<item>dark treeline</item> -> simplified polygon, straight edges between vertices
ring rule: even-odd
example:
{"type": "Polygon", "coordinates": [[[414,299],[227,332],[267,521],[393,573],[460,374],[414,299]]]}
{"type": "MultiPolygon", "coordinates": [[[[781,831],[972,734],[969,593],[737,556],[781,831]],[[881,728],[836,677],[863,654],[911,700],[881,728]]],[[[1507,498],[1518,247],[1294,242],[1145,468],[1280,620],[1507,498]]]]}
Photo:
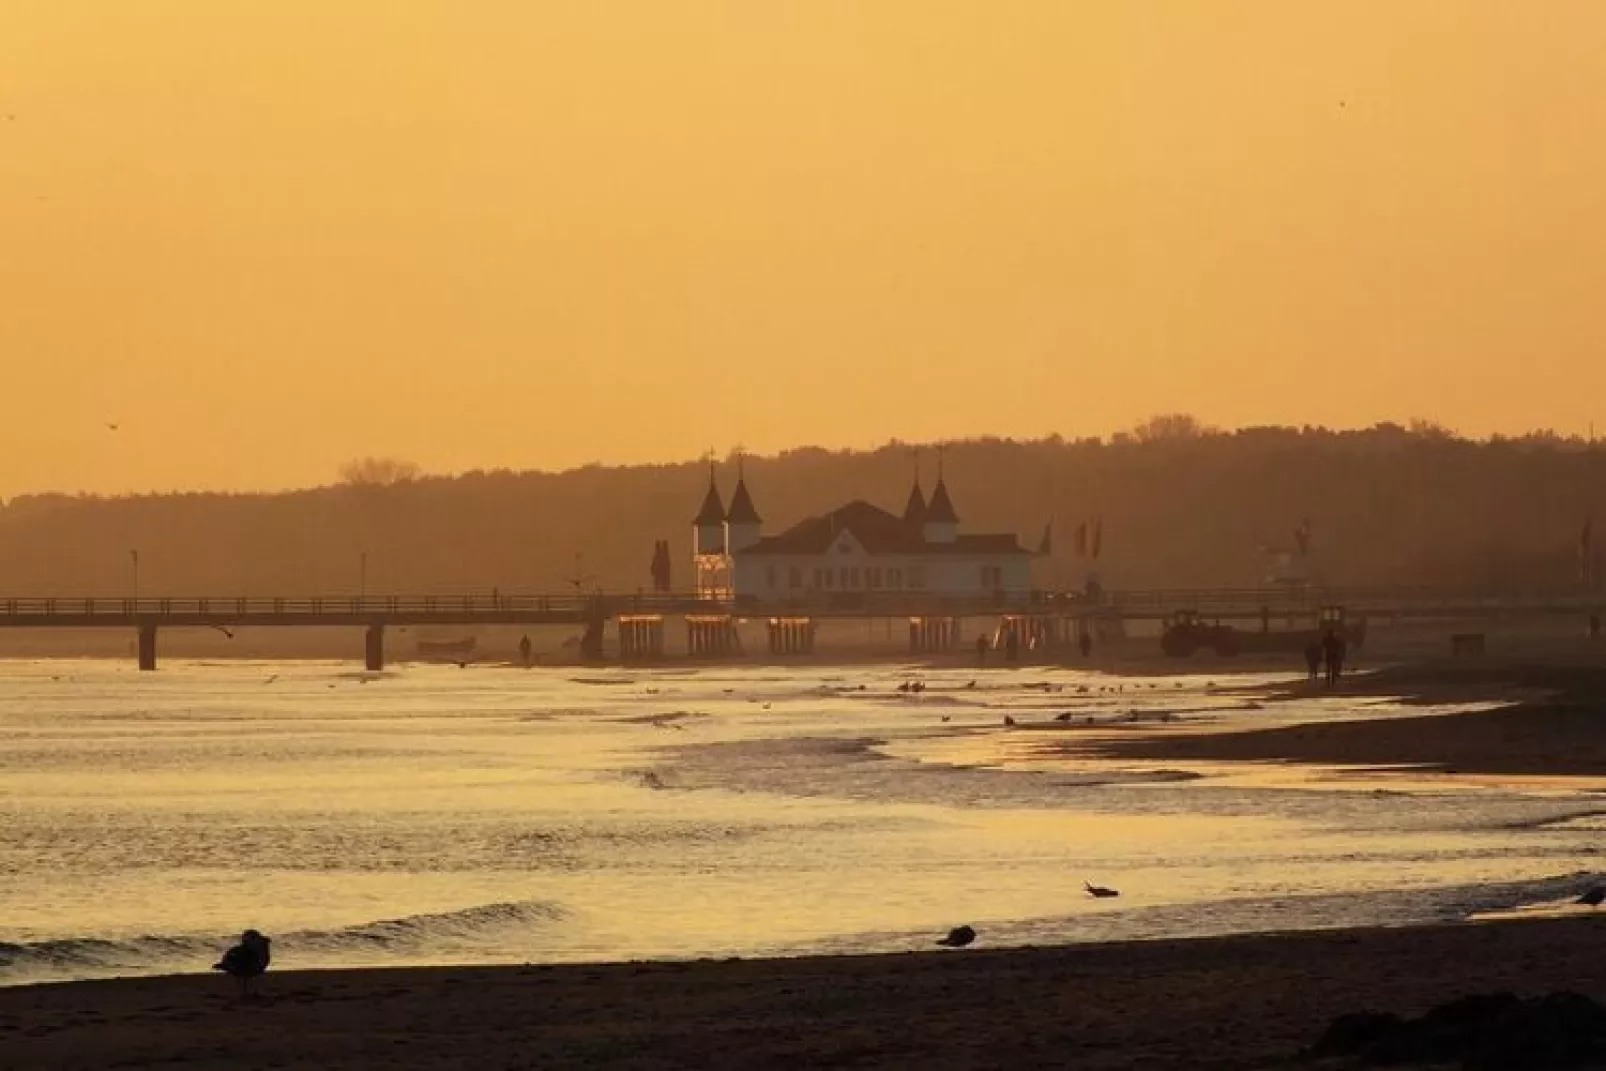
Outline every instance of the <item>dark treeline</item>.
{"type": "MultiPolygon", "coordinates": [[[[1103,553],[1096,566],[1106,585],[1120,587],[1256,585],[1265,576],[1267,548],[1291,547],[1302,519],[1310,518],[1312,572],[1329,584],[1567,584],[1579,577],[1582,531],[1593,510],[1606,506],[1606,449],[1544,433],[1513,439],[1466,441],[1431,425],[1382,425],[1358,432],[1268,427],[1215,433],[1181,416],[1159,418],[1107,440],[977,440],[948,444],[942,462],[966,531],[1012,530],[1034,548],[1050,518],[1055,522],[1054,556],[1039,565],[1043,586],[1079,584],[1088,565],[1074,556],[1072,532],[1083,521],[1102,517],[1103,553]]],[[[406,463],[367,461],[346,467],[340,485],[276,494],[167,494],[129,497],[19,496],[0,510],[0,594],[128,594],[137,550],[141,594],[330,594],[356,592],[365,571],[368,592],[539,591],[648,588],[655,540],[669,539],[677,588],[686,584],[690,526],[708,477],[706,464],[584,468],[562,473],[475,472],[452,477],[420,476],[406,463]]],[[[913,471],[916,451],[896,442],[873,452],[802,449],[746,461],[746,476],[769,533],[856,496],[900,510],[913,471]]],[[[919,453],[929,493],[937,456],[928,448],[919,453]]],[[[736,474],[728,460],[718,468],[727,499],[736,474]]]]}

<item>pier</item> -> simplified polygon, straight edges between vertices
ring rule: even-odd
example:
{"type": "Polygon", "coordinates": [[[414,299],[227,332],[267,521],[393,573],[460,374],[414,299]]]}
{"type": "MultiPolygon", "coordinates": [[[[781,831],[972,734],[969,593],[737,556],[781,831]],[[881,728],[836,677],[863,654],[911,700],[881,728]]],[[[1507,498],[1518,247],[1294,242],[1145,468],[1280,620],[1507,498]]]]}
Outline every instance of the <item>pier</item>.
{"type": "Polygon", "coordinates": [[[1316,622],[1325,608],[1341,607],[1354,618],[1482,620],[1569,615],[1598,627],[1606,594],[1575,589],[1483,590],[1410,588],[1305,588],[1172,589],[1102,592],[1098,597],[1037,591],[1014,598],[954,598],[911,592],[838,592],[778,601],[728,603],[687,594],[419,595],[284,597],[54,597],[0,598],[0,629],[125,628],[136,633],[139,668],[156,669],[160,630],[178,628],[343,627],[363,630],[363,660],[369,670],[384,668],[386,629],[409,626],[574,626],[584,629],[582,652],[589,658],[601,658],[604,629],[617,630],[621,657],[634,662],[664,657],[666,618],[682,619],[691,656],[716,659],[741,653],[737,623],[767,622],[769,652],[778,655],[815,653],[817,624],[832,619],[906,621],[911,654],[951,651],[960,646],[963,619],[978,619],[987,634],[1002,626],[1032,636],[1061,640],[1099,623],[1160,621],[1183,609],[1216,621],[1304,627],[1316,622]]]}

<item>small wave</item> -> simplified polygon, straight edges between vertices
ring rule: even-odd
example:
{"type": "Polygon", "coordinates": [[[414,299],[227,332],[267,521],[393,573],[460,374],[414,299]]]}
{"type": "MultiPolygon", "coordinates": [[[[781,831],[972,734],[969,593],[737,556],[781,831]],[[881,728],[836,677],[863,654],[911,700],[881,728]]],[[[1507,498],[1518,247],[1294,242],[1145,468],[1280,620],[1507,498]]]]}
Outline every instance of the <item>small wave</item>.
{"type": "MultiPolygon", "coordinates": [[[[293,961],[299,953],[323,960],[378,954],[404,956],[474,944],[496,934],[526,931],[564,919],[568,914],[560,905],[546,901],[516,901],[477,905],[453,911],[411,915],[326,930],[305,930],[270,934],[278,962],[293,961]]],[[[16,943],[0,942],[0,981],[31,980],[35,977],[78,977],[115,973],[208,968],[238,936],[230,935],[147,935],[121,939],[78,937],[16,943]]]]}

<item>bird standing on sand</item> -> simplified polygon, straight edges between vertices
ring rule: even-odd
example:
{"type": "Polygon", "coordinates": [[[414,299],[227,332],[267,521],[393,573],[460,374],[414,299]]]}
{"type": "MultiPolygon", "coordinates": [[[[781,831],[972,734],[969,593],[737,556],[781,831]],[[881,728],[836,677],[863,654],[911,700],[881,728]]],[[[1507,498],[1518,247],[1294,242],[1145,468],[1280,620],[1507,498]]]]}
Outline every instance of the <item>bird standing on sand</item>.
{"type": "Polygon", "coordinates": [[[271,959],[270,940],[254,929],[247,929],[242,935],[240,943],[226,951],[218,963],[214,964],[213,969],[223,971],[239,981],[242,995],[250,994],[252,981],[262,975],[268,967],[271,959]]]}
{"type": "Polygon", "coordinates": [[[976,931],[968,925],[963,925],[950,930],[946,937],[937,940],[936,945],[954,948],[966,947],[976,939],[976,931]]]}
{"type": "Polygon", "coordinates": [[[1592,887],[1582,894],[1575,902],[1579,904],[1586,904],[1592,907],[1598,907],[1606,898],[1606,886],[1597,886],[1592,887]]]}
{"type": "Polygon", "coordinates": [[[1111,898],[1120,896],[1118,891],[1112,888],[1100,886],[1095,886],[1090,883],[1085,882],[1085,887],[1088,893],[1095,898],[1111,898]]]}

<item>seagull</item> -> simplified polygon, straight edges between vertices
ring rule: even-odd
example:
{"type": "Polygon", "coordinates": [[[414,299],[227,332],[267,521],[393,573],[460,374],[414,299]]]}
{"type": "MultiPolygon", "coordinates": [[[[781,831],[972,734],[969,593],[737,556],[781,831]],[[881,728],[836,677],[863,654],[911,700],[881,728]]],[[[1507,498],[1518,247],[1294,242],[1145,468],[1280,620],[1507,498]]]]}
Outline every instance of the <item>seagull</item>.
{"type": "Polygon", "coordinates": [[[119,431],[120,425],[116,423],[108,422],[104,426],[109,430],[114,432],[119,431]]]}
{"type": "Polygon", "coordinates": [[[1090,883],[1084,883],[1088,893],[1095,898],[1114,898],[1120,895],[1118,891],[1112,888],[1100,886],[1095,886],[1090,883]]]}
{"type": "Polygon", "coordinates": [[[973,942],[977,935],[975,930],[968,925],[963,925],[950,930],[946,937],[937,940],[936,945],[953,948],[959,948],[967,946],[973,942]]]}
{"type": "Polygon", "coordinates": [[[1598,907],[1606,898],[1606,886],[1597,885],[1590,888],[1577,899],[1575,903],[1588,905],[1592,907],[1598,907]]]}
{"type": "Polygon", "coordinates": [[[226,951],[213,968],[229,974],[239,981],[242,995],[250,994],[252,981],[264,973],[268,967],[271,959],[270,940],[254,929],[247,929],[242,935],[240,943],[226,951]]]}

